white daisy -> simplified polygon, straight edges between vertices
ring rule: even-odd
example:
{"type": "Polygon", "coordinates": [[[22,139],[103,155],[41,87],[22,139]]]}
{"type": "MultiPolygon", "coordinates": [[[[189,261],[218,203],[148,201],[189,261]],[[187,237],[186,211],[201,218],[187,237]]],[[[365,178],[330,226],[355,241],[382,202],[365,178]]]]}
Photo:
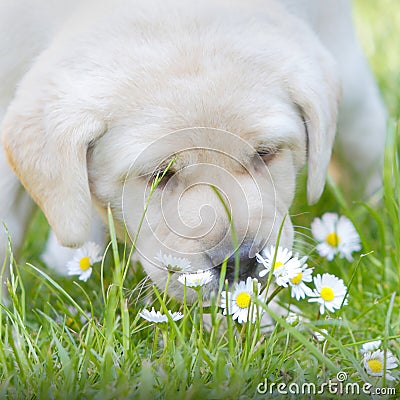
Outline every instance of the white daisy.
{"type": "Polygon", "coordinates": [[[326,336],[328,333],[329,332],[325,329],[320,329],[320,332],[316,331],[313,332],[315,338],[318,342],[322,342],[326,340],[326,336]]]}
{"type": "Polygon", "coordinates": [[[296,279],[302,271],[301,266],[300,260],[297,258],[292,258],[283,266],[277,267],[279,268],[274,269],[273,274],[276,279],[275,281],[277,285],[284,287],[288,286],[291,279],[296,279]]]}
{"type": "Polygon", "coordinates": [[[320,218],[315,218],[311,225],[312,234],[319,243],[316,248],[319,254],[331,261],[337,253],[341,258],[345,258],[349,261],[353,261],[352,252],[361,250],[360,238],[351,221],[345,216],[339,216],[334,213],[326,213],[320,218]]]}
{"type": "Polygon", "coordinates": [[[307,257],[303,257],[300,261],[300,272],[295,276],[289,279],[289,284],[291,288],[291,296],[297,300],[303,299],[307,296],[312,295],[312,290],[303,282],[311,282],[312,278],[313,268],[308,268],[308,264],[304,262],[307,260],[307,257]]]}
{"type": "Polygon", "coordinates": [[[199,270],[195,273],[191,273],[183,274],[178,277],[178,281],[188,287],[200,287],[205,285],[212,281],[213,277],[213,275],[209,270],[203,271],[204,270],[199,270]]]}
{"type": "Polygon", "coordinates": [[[266,248],[262,249],[261,255],[257,253],[256,256],[258,263],[262,264],[265,268],[264,270],[260,271],[259,276],[262,277],[269,273],[271,269],[275,270],[285,265],[292,257],[292,252],[286,248],[278,247],[274,265],[272,265],[274,258],[276,247],[271,245],[270,249],[266,248]]]}
{"type": "Polygon", "coordinates": [[[289,313],[285,320],[288,324],[292,325],[296,325],[300,322],[300,318],[298,314],[293,312],[289,312],[289,313]]]}
{"type": "Polygon", "coordinates": [[[377,350],[381,345],[381,340],[376,340],[378,341],[374,341],[368,342],[363,344],[361,350],[360,350],[362,354],[363,354],[377,350]]]}
{"type": "Polygon", "coordinates": [[[101,251],[101,247],[97,244],[93,242],[87,242],[80,248],[75,251],[73,259],[67,263],[67,275],[79,275],[79,280],[85,281],[91,276],[92,270],[92,265],[102,259],[101,251]]]}
{"type": "MultiPolygon", "coordinates": [[[[315,287],[314,291],[310,295],[309,302],[316,302],[320,304],[320,313],[324,315],[325,307],[328,311],[333,312],[341,307],[343,300],[345,297],[347,289],[344,284],[343,280],[329,273],[322,274],[322,276],[319,274],[313,278],[314,283],[315,287]]],[[[344,305],[348,304],[346,298],[344,305]]]]}
{"type": "MultiPolygon", "coordinates": [[[[139,314],[140,316],[150,322],[159,323],[163,323],[168,321],[168,317],[160,312],[161,311],[155,311],[154,307],[153,306],[150,312],[146,309],[142,310],[139,314]]],[[[179,312],[176,312],[172,313],[169,309],[168,311],[173,321],[177,321],[183,318],[183,314],[179,312]]]]}
{"type": "Polygon", "coordinates": [[[174,271],[178,271],[187,270],[191,267],[191,263],[188,259],[176,257],[169,254],[164,254],[160,251],[155,258],[155,259],[163,264],[163,266],[169,270],[174,271]]]}
{"type": "Polygon", "coordinates": [[[253,279],[249,276],[246,281],[247,282],[242,281],[234,285],[233,293],[223,291],[221,294],[221,306],[224,310],[224,315],[232,315],[233,320],[236,320],[240,323],[247,322],[250,316],[252,324],[256,321],[257,313],[260,317],[263,311],[261,307],[257,308],[252,299],[256,296],[260,298],[259,293],[260,295],[261,284],[257,282],[257,292],[254,294],[253,285],[253,279]]]}
{"type": "Polygon", "coordinates": [[[287,287],[290,279],[298,275],[301,271],[301,265],[300,260],[296,257],[292,258],[292,252],[286,248],[278,247],[276,257],[274,262],[275,247],[271,246],[269,250],[265,248],[263,251],[264,257],[257,253],[256,256],[257,262],[263,265],[266,268],[260,272],[258,276],[262,277],[269,273],[272,267],[273,271],[272,273],[276,280],[276,284],[280,286],[287,287]]]}
{"type": "MultiPolygon", "coordinates": [[[[369,375],[374,376],[383,376],[384,371],[385,355],[384,350],[377,350],[373,352],[368,352],[364,354],[363,360],[363,364],[365,369],[369,375]]],[[[385,375],[387,380],[396,380],[391,374],[389,370],[393,369],[398,367],[398,360],[390,351],[386,351],[386,373],[385,375]]]]}

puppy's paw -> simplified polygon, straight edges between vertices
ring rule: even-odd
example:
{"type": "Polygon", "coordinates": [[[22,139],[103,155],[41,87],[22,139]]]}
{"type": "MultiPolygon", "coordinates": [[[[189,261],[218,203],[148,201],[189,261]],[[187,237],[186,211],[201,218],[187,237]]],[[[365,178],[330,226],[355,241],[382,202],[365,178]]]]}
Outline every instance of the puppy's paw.
{"type": "MultiPolygon", "coordinates": [[[[47,241],[45,249],[41,256],[41,260],[45,263],[48,268],[52,269],[57,273],[61,275],[68,275],[67,267],[67,263],[72,260],[77,249],[60,245],[54,232],[51,230],[47,241]]],[[[90,234],[86,241],[93,241],[103,249],[105,246],[106,240],[105,227],[100,218],[92,208],[92,225],[90,234]]]]}
{"type": "Polygon", "coordinates": [[[50,231],[44,252],[41,255],[41,260],[45,263],[48,268],[53,269],[57,273],[61,275],[67,275],[67,270],[66,266],[68,262],[73,258],[74,253],[77,249],[74,249],[62,246],[58,243],[57,239],[53,231],[50,231]]]}

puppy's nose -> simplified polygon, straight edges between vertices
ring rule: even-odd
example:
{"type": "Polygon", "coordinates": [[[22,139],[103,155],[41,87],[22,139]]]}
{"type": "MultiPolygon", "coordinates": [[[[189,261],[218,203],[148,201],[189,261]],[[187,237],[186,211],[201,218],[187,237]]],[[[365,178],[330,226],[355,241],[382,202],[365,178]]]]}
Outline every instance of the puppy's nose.
{"type": "Polygon", "coordinates": [[[258,251],[251,241],[246,241],[241,244],[236,253],[234,253],[228,258],[227,267],[226,277],[230,283],[232,282],[235,276],[235,271],[236,267],[235,258],[238,257],[239,259],[239,267],[238,276],[240,280],[244,280],[248,277],[257,277],[256,271],[258,264],[255,255],[258,251]]]}

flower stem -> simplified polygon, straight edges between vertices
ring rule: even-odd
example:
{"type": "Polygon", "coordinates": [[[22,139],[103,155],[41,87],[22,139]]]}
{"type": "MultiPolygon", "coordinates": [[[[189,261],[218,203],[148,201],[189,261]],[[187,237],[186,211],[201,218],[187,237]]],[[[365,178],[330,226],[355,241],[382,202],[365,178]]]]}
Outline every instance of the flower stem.
{"type": "Polygon", "coordinates": [[[156,325],[154,333],[154,336],[152,349],[151,358],[153,359],[157,350],[158,339],[159,327],[156,325]]]}
{"type": "Polygon", "coordinates": [[[165,327],[165,329],[162,329],[163,345],[164,346],[163,353],[166,353],[168,342],[168,334],[167,329],[169,328],[165,327]]]}
{"type": "Polygon", "coordinates": [[[279,292],[283,290],[283,287],[282,286],[278,286],[271,294],[266,301],[267,306],[273,299],[273,298],[277,296],[279,292]]]}
{"type": "Polygon", "coordinates": [[[167,279],[165,287],[165,289],[162,300],[165,306],[167,294],[168,293],[168,289],[171,277],[172,274],[170,270],[168,270],[167,279]]]}
{"type": "Polygon", "coordinates": [[[201,289],[200,287],[196,290],[198,295],[199,311],[199,331],[198,344],[198,348],[201,349],[202,348],[203,334],[203,305],[201,289]]]}

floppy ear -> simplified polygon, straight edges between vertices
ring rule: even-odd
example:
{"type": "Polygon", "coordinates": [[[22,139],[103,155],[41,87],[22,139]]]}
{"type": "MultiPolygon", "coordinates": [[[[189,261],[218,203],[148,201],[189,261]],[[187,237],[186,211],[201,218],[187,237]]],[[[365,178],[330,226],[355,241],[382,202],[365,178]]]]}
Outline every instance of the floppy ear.
{"type": "Polygon", "coordinates": [[[299,108],[305,124],[307,139],[308,167],[307,192],[307,197],[309,204],[315,203],[320,197],[324,188],[328,166],[330,161],[333,144],[335,138],[337,117],[339,101],[341,96],[341,86],[337,73],[335,64],[331,57],[321,48],[321,53],[316,57],[309,60],[309,69],[306,71],[296,71],[293,76],[288,79],[289,85],[289,89],[292,100],[299,108]]]}
{"type": "Polygon", "coordinates": [[[72,247],[81,246],[87,238],[91,225],[91,198],[88,179],[86,158],[88,146],[105,131],[105,127],[82,97],[79,90],[68,81],[60,90],[59,79],[67,77],[46,77],[46,73],[38,73],[31,70],[22,81],[15,98],[9,107],[3,121],[1,128],[2,137],[9,163],[27,190],[44,212],[61,245],[72,247]],[[65,87],[69,88],[70,92],[64,91],[65,87]]]}

